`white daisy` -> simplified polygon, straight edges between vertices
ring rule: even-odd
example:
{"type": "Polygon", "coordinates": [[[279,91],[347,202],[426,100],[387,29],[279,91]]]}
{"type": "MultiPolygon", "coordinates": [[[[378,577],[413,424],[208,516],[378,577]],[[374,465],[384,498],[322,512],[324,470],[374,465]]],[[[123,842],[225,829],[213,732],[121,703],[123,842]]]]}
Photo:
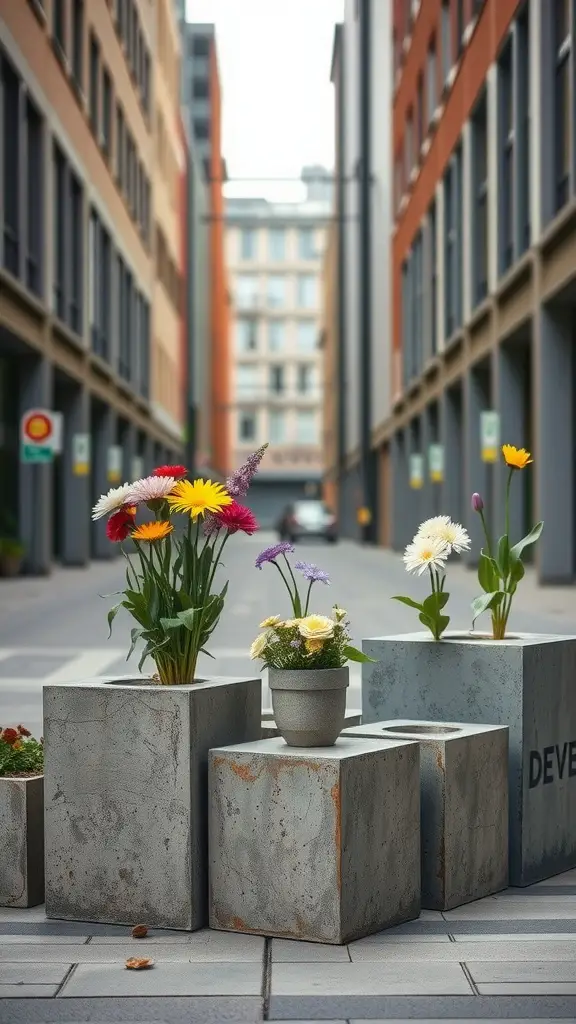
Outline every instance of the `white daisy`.
{"type": "Polygon", "coordinates": [[[150,476],[136,481],[131,485],[130,498],[133,504],[145,503],[155,500],[164,499],[174,488],[176,481],[175,477],[150,476]]]}
{"type": "Polygon", "coordinates": [[[438,538],[423,537],[416,535],[412,543],[407,546],[403,558],[408,572],[416,572],[419,576],[429,568],[444,571],[445,563],[450,551],[449,545],[444,541],[438,538]]]}
{"type": "Polygon", "coordinates": [[[418,529],[417,536],[436,536],[438,529],[449,524],[450,522],[450,516],[446,515],[438,515],[423,522],[418,529]]]}
{"type": "Polygon", "coordinates": [[[250,652],[250,658],[253,660],[257,660],[262,656],[263,652],[267,645],[269,637],[267,632],[258,635],[251,645],[250,652]]]}
{"type": "Polygon", "coordinates": [[[118,511],[121,507],[132,504],[130,497],[132,489],[132,485],[125,483],[120,486],[112,488],[105,494],[101,495],[92,510],[92,519],[96,520],[118,511]]]}
{"type": "Polygon", "coordinates": [[[450,552],[453,550],[459,553],[469,549],[471,543],[470,538],[466,530],[461,524],[453,522],[449,516],[438,516],[425,522],[420,526],[417,536],[444,541],[449,547],[450,552]]]}

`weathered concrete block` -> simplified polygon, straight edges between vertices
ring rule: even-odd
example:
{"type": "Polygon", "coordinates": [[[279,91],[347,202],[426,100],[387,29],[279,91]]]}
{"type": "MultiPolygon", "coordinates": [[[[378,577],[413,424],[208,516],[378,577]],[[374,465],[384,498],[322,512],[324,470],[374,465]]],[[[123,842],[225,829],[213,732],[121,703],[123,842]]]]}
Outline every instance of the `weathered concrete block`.
{"type": "Polygon", "coordinates": [[[210,746],[259,737],[261,725],[261,679],[213,679],[189,685],[158,686],[145,679],[127,679],[117,684],[103,681],[74,685],[45,685],[44,692],[46,848],[46,911],[49,918],[123,923],[146,922],[149,926],[194,930],[207,922],[207,759],[210,746]]]}
{"type": "Polygon", "coordinates": [[[280,737],[211,751],[209,768],[210,838],[210,924],[213,928],[340,944],[417,917],[420,911],[420,852],[419,745],[415,742],[360,740],[340,737],[332,748],[289,748],[280,737]]]}
{"type": "MultiPolygon", "coordinates": [[[[262,726],[261,739],[273,738],[280,735],[274,719],[274,714],[271,710],[270,712],[263,712],[262,717],[262,726]]],[[[351,709],[346,711],[345,720],[345,728],[349,728],[361,724],[362,720],[361,711],[358,709],[351,709]]]]}
{"type": "Polygon", "coordinates": [[[418,722],[404,719],[366,725],[346,730],[345,735],[361,738],[403,738],[420,741],[421,791],[421,849],[422,907],[433,910],[448,910],[504,889],[508,884],[508,729],[503,727],[470,725],[459,723],[418,722]]]}
{"type": "Polygon", "coordinates": [[[41,775],[27,778],[0,778],[0,907],[32,907],[44,901],[44,829],[43,778],[41,775]]]}
{"type": "Polygon", "coordinates": [[[427,633],[364,639],[363,651],[378,661],[363,666],[362,697],[364,723],[403,717],[440,721],[483,722],[509,726],[509,800],[510,884],[523,887],[576,866],[576,638],[523,633],[499,642],[478,634],[449,634],[439,643],[432,641],[427,633]]]}

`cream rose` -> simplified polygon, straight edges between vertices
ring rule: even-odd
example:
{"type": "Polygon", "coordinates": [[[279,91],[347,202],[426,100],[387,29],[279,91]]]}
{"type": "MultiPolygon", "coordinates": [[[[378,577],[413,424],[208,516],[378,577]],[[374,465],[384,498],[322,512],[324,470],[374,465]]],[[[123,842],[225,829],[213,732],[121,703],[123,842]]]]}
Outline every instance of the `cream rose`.
{"type": "Polygon", "coordinates": [[[319,615],[309,615],[301,620],[298,627],[300,633],[306,640],[326,640],[332,638],[334,631],[334,622],[330,617],[319,615]]]}

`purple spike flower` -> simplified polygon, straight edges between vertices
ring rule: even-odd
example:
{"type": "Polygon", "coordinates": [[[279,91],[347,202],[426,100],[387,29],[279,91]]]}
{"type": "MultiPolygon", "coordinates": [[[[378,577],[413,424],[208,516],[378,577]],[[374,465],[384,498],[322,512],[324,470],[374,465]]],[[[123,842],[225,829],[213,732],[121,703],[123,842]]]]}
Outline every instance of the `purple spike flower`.
{"type": "Polygon", "coordinates": [[[283,541],[265,549],[256,557],[255,566],[261,570],[263,564],[274,561],[278,556],[295,550],[293,545],[287,541],[283,541]]]}
{"type": "Polygon", "coordinates": [[[249,488],[252,478],[256,473],[268,446],[268,442],[248,457],[245,463],[238,469],[233,472],[226,480],[226,489],[230,496],[237,498],[245,496],[249,488]]]}
{"type": "Polygon", "coordinates": [[[300,571],[305,578],[311,583],[316,582],[322,582],[329,586],[330,582],[329,574],[318,567],[314,564],[301,561],[295,563],[295,568],[300,571]]]}

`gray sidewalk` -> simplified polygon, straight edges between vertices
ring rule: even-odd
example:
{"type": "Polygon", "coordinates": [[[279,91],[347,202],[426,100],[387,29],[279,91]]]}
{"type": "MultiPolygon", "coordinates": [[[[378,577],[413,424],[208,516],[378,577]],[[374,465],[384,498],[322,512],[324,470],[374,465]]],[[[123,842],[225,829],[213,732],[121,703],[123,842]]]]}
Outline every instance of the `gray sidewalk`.
{"type": "Polygon", "coordinates": [[[424,911],[418,920],[340,948],[279,939],[267,940],[257,936],[208,931],[188,933],[154,931],[144,940],[132,940],[129,928],[46,920],[43,909],[0,910],[0,1024],[27,1022],[140,1022],[144,1024],[190,1024],[197,1022],[279,1020],[500,1020],[576,1020],[576,874],[575,870],[528,889],[507,891],[444,914],[424,911]],[[151,956],[156,964],[147,971],[129,971],[123,966],[127,956],[151,956]]]}

